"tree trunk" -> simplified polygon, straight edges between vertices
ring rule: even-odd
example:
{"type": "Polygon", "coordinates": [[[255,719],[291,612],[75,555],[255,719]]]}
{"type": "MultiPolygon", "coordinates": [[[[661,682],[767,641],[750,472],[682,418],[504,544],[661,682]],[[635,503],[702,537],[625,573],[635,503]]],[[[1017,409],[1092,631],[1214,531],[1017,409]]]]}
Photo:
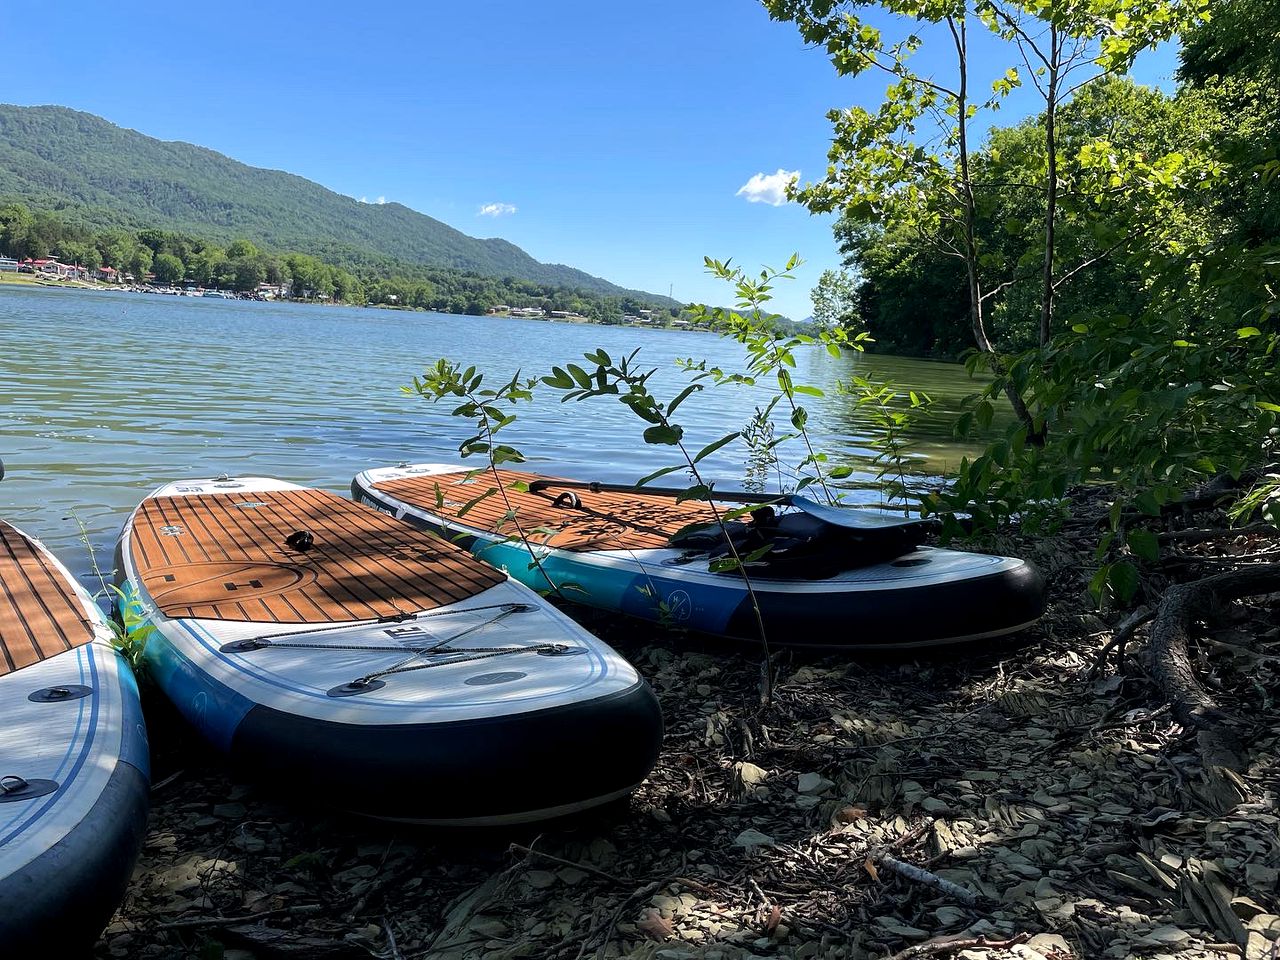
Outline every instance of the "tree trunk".
{"type": "Polygon", "coordinates": [[[1043,348],[1048,346],[1051,334],[1054,292],[1054,280],[1053,267],[1055,240],[1055,224],[1058,183],[1056,159],[1056,111],[1058,88],[1059,41],[1057,27],[1050,24],[1050,50],[1046,102],[1046,129],[1047,167],[1045,228],[1045,243],[1042,299],[1039,332],[1039,345],[1043,348]]]}
{"type": "MultiPolygon", "coordinates": [[[[1002,362],[996,352],[985,327],[981,281],[978,271],[978,256],[975,233],[976,209],[970,166],[967,129],[967,47],[966,20],[948,17],[948,23],[954,39],[958,57],[959,79],[957,98],[958,145],[963,206],[964,254],[969,288],[972,330],[976,346],[981,352],[991,355],[993,371],[1001,376],[1005,373],[1002,362]]],[[[1027,441],[1034,445],[1042,445],[1043,433],[1036,429],[1034,418],[1016,387],[1006,379],[1004,389],[1015,414],[1027,430],[1027,441]]]]}

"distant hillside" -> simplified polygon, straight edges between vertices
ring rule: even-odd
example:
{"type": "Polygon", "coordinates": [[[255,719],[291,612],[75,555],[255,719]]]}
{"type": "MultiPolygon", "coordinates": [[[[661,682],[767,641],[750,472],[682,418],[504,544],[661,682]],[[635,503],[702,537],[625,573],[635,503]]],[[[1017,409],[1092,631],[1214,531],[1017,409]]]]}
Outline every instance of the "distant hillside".
{"type": "Polygon", "coordinates": [[[512,277],[615,295],[637,295],[651,302],[674,305],[667,297],[622,288],[566,265],[541,263],[504,239],[475,239],[437,220],[396,203],[366,205],[296,175],[248,166],[208,149],[180,142],[165,142],[117,126],[97,116],[57,106],[24,107],[0,104],[0,200],[20,200],[41,208],[61,210],[96,226],[163,227],[223,241],[244,238],[274,249],[295,250],[373,270],[385,270],[397,262],[469,271],[496,277],[512,277]]]}

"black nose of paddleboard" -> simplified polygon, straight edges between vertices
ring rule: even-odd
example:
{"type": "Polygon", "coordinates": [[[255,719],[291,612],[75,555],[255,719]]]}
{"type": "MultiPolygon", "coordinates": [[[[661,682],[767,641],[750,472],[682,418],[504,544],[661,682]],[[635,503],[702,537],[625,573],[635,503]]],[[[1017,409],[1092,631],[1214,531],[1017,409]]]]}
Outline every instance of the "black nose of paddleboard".
{"type": "Polygon", "coordinates": [[[285,540],[285,544],[291,548],[298,551],[306,551],[311,549],[314,544],[314,537],[309,531],[301,530],[289,535],[285,540]]]}
{"type": "Polygon", "coordinates": [[[4,464],[2,459],[0,459],[0,480],[3,480],[5,475],[5,469],[4,464]]]}

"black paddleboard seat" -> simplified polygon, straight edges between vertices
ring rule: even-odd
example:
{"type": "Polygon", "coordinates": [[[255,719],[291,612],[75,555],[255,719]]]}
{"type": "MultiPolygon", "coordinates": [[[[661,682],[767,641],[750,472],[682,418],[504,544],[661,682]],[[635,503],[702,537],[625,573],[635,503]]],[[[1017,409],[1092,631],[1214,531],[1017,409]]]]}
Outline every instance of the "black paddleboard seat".
{"type": "Polygon", "coordinates": [[[941,527],[937,520],[910,516],[881,509],[865,509],[827,505],[799,496],[792,496],[783,501],[788,505],[828,525],[859,531],[898,529],[916,529],[931,531],[941,527]]]}

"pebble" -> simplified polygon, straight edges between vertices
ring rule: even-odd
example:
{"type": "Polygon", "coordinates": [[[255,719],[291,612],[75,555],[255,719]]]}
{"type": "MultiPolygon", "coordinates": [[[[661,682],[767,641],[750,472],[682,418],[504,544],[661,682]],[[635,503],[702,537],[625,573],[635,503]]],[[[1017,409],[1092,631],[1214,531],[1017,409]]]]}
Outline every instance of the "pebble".
{"type": "Polygon", "coordinates": [[[799,775],[797,782],[797,791],[802,794],[822,794],[834,787],[834,783],[830,780],[815,772],[807,772],[799,775]]]}
{"type": "Polygon", "coordinates": [[[744,829],[736,838],[734,844],[750,851],[765,847],[771,847],[776,844],[773,838],[753,828],[744,829]]]}
{"type": "Polygon", "coordinates": [[[550,871],[542,870],[532,870],[525,873],[525,878],[529,885],[535,889],[546,889],[552,886],[556,881],[556,875],[550,871]]]}

